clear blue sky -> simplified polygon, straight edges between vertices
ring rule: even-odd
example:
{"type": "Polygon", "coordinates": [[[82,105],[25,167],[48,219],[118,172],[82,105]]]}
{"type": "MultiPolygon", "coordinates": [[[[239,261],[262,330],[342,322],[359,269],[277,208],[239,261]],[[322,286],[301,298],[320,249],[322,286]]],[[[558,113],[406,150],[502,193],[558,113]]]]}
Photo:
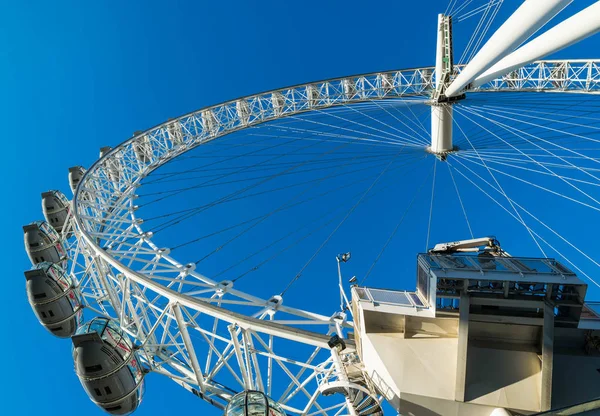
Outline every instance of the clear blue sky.
{"type": "MultiPolygon", "coordinates": [[[[26,300],[23,271],[30,266],[23,248],[21,225],[42,218],[40,192],[58,188],[70,197],[66,168],[75,165],[90,166],[96,159],[100,146],[115,146],[136,131],[146,129],[168,119],[211,104],[270,89],[332,77],[383,70],[433,65],[436,15],[446,8],[447,0],[411,2],[399,1],[362,2],[352,1],[293,1],[115,2],[43,2],[39,1],[5,2],[0,8],[0,67],[1,117],[5,160],[0,169],[5,180],[4,199],[6,226],[4,307],[8,322],[2,336],[5,354],[0,388],[3,406],[3,415],[103,415],[88,399],[74,373],[69,340],[54,339],[37,322],[26,300]]],[[[137,415],[189,414],[220,414],[170,381],[151,375],[147,378],[146,395],[137,415]]],[[[600,42],[596,37],[556,56],[597,58],[600,42]]],[[[519,3],[515,0],[506,0],[502,16],[519,3]]],[[[577,0],[575,10],[592,1],[577,0]]]]}

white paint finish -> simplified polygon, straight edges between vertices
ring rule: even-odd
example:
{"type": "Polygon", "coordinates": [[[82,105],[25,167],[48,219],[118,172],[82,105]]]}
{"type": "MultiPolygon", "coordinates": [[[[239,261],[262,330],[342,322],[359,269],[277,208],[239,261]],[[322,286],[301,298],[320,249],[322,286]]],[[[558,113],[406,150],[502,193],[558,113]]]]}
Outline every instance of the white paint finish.
{"type": "Polygon", "coordinates": [[[453,108],[449,105],[431,105],[431,139],[432,139],[430,151],[433,153],[442,153],[450,151],[453,149],[452,129],[453,117],[453,108]]]}
{"type": "Polygon", "coordinates": [[[449,86],[446,91],[446,97],[452,97],[460,94],[467,85],[526,40],[571,2],[573,0],[526,0],[505,22],[491,37],[464,69],[449,86]]]}
{"type": "Polygon", "coordinates": [[[599,1],[557,25],[507,56],[494,65],[473,81],[472,86],[474,88],[507,74],[512,71],[567,47],[584,39],[600,31],[600,1],[599,1]]]}

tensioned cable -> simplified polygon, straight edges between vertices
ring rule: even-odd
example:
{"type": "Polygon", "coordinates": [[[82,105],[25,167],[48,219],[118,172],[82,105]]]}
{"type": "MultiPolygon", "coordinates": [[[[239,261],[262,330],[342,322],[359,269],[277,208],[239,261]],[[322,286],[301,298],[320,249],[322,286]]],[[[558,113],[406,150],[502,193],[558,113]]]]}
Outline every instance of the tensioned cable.
{"type": "MultiPolygon", "coordinates": [[[[299,279],[303,272],[337,231],[348,218],[356,209],[380,179],[387,171],[395,159],[395,157],[386,167],[381,173],[373,182],[357,202],[348,212],[342,220],[329,235],[316,251],[300,270],[292,279],[288,284],[284,290],[280,294],[280,296],[283,296],[295,282],[299,279]]],[[[396,156],[396,157],[400,155],[400,151],[396,156]]]]}
{"type": "MultiPolygon", "coordinates": [[[[249,255],[211,277],[215,278],[238,266],[253,257],[263,252],[292,235],[324,218],[330,214],[342,208],[344,204],[334,204],[334,208],[310,221],[303,224],[302,226],[265,246],[261,247],[249,255]]],[[[299,243],[332,222],[338,217],[334,217],[321,226],[298,239],[263,261],[232,280],[235,281],[251,272],[256,270],[263,265],[299,243]]],[[[361,182],[365,182],[375,176],[362,178],[352,183],[344,185],[339,188],[346,188],[351,187],[361,182]]],[[[368,200],[388,188],[396,185],[394,183],[384,187],[377,191],[370,194],[364,201],[368,200]]],[[[347,202],[351,201],[362,194],[363,190],[347,198],[347,202]]],[[[424,159],[427,156],[422,156],[419,158],[401,166],[407,166],[424,159]]],[[[328,191],[318,196],[331,193],[328,191]]],[[[392,172],[391,169],[387,171],[392,172]]]]}
{"type": "MultiPolygon", "coordinates": [[[[321,178],[302,191],[286,201],[275,209],[270,212],[265,216],[255,223],[246,228],[224,243],[220,245],[209,253],[204,256],[198,260],[194,262],[196,265],[220,250],[258,225],[269,218],[272,215],[284,209],[288,205],[323,182],[325,180],[331,177],[331,175],[321,178]]],[[[337,151],[336,147],[328,152],[324,153],[326,154],[337,151]]]]}
{"type": "MultiPolygon", "coordinates": [[[[518,176],[512,175],[499,169],[492,168],[492,167],[487,166],[493,171],[516,180],[523,183],[527,184],[531,186],[545,191],[556,196],[563,198],[581,205],[596,211],[600,211],[600,208],[568,196],[563,193],[559,192],[553,190],[538,184],[532,182],[522,178],[518,176]]],[[[482,167],[487,167],[481,163],[475,160],[479,158],[471,157],[467,157],[463,155],[457,155],[458,157],[476,164],[482,167]]],[[[493,161],[486,160],[491,163],[493,163],[493,161]]]]}
{"type": "MultiPolygon", "coordinates": [[[[510,198],[506,195],[506,193],[497,180],[489,168],[488,167],[488,171],[490,175],[494,180],[497,185],[503,192],[505,197],[509,202],[509,203],[513,208],[518,217],[524,222],[520,214],[512,204],[512,202],[510,202],[510,198]]],[[[537,240],[530,231],[529,227],[526,227],[530,235],[544,256],[546,256],[544,251],[540,245],[537,240]]],[[[454,122],[461,132],[466,139],[470,143],[470,141],[458,123],[454,119],[454,122]]],[[[472,147],[476,154],[478,153],[475,147],[471,143],[471,148],[472,147]]],[[[473,122],[473,120],[463,114],[463,116],[473,122]]],[[[481,159],[486,167],[485,162],[481,159]]],[[[491,134],[494,133],[487,131],[491,134]]],[[[476,121],[475,124],[479,124],[476,121]]]]}
{"type": "MultiPolygon", "coordinates": [[[[262,214],[234,225],[227,227],[216,232],[205,235],[178,245],[170,249],[174,250],[176,249],[212,236],[229,230],[256,220],[259,220],[270,214],[262,214]]],[[[361,178],[358,180],[341,186],[337,185],[335,187],[315,196],[311,197],[290,205],[285,208],[286,210],[311,201],[320,197],[334,193],[344,189],[345,188],[369,179],[368,178],[361,178]]],[[[332,177],[338,177],[347,174],[351,174],[366,170],[372,169],[376,167],[385,165],[385,162],[377,165],[359,169],[348,172],[343,172],[342,174],[332,175],[329,179],[332,177]]],[[[310,181],[313,182],[325,178],[319,178],[315,180],[310,181]]]]}
{"type": "Polygon", "coordinates": [[[459,190],[455,179],[449,164],[447,164],[448,170],[456,191],[457,196],[468,228],[471,238],[473,239],[475,238],[465,209],[459,190]]]}
{"type": "MultiPolygon", "coordinates": [[[[383,158],[389,157],[390,153],[383,153],[375,156],[360,156],[328,159],[319,161],[318,160],[308,161],[308,164],[314,165],[323,164],[323,166],[318,166],[311,168],[297,171],[297,173],[305,173],[320,170],[335,169],[341,167],[346,166],[349,160],[355,161],[359,159],[362,161],[376,161],[383,158]],[[336,164],[331,164],[334,162],[339,162],[336,164]]],[[[217,186],[228,184],[244,182],[268,177],[271,175],[263,175],[261,176],[256,176],[239,178],[228,181],[205,184],[204,183],[160,191],[138,194],[139,197],[144,197],[168,194],[179,191],[186,191],[201,188],[217,186]]],[[[263,166],[260,170],[252,170],[250,173],[272,170],[273,167],[280,168],[284,166],[293,164],[298,162],[282,162],[280,163],[271,165],[267,167],[263,166]]]]}
{"type": "Polygon", "coordinates": [[[375,259],[371,265],[363,278],[358,285],[362,286],[369,276],[377,263],[396,234],[400,226],[403,222],[414,203],[417,197],[426,183],[429,179],[435,169],[436,164],[434,162],[434,165],[429,173],[413,196],[413,197],[408,206],[403,213],[400,219],[375,259]]]}
{"type": "MultiPolygon", "coordinates": [[[[553,250],[564,260],[586,277],[597,286],[600,287],[590,276],[567,257],[564,255],[534,230],[528,227],[525,223],[520,221],[517,217],[499,202],[477,184],[467,175],[462,172],[454,167],[457,172],[489,198],[516,220],[529,230],[529,232],[532,233],[549,247],[553,250]]],[[[499,192],[497,188],[496,188],[484,179],[478,175],[477,176],[491,188],[499,192]]]]}
{"type": "MultiPolygon", "coordinates": [[[[204,208],[210,205],[212,203],[208,203],[199,207],[195,207],[176,211],[171,213],[163,214],[145,219],[145,222],[170,216],[177,214],[193,211],[199,208],[204,208]]],[[[228,199],[226,202],[234,201],[263,194],[280,190],[285,189],[285,187],[279,187],[263,191],[261,191],[243,196],[235,198],[228,199]]],[[[384,164],[378,164],[364,169],[370,169],[374,167],[382,166],[384,164]]],[[[419,154],[412,153],[414,154],[407,156],[409,157],[413,157],[419,154]]],[[[394,168],[389,171],[394,170],[394,168]]],[[[349,173],[354,173],[353,171],[349,173]]]]}
{"type": "MultiPolygon", "coordinates": [[[[575,189],[579,192],[593,201],[600,206],[600,202],[587,193],[565,179],[560,177],[556,173],[546,166],[537,162],[538,161],[532,158],[533,157],[527,155],[513,146],[511,146],[532,161],[536,163],[543,168],[575,189]]],[[[502,128],[507,130],[518,137],[525,140],[529,142],[530,141],[517,133],[519,130],[515,128],[507,128],[505,124],[490,119],[478,113],[473,111],[469,111],[470,113],[486,119],[496,125],[502,128]]],[[[530,143],[556,157],[562,161],[576,168],[579,168],[570,162],[555,155],[549,150],[542,147],[534,143],[530,143]]],[[[586,171],[581,171],[588,175],[600,182],[599,178],[586,171]]]]}
{"type": "Polygon", "coordinates": [[[434,197],[435,189],[436,178],[437,168],[437,159],[438,158],[434,159],[433,174],[432,187],[430,207],[429,217],[428,221],[428,225],[425,251],[429,250],[429,245],[431,226],[433,214],[434,197]]]}

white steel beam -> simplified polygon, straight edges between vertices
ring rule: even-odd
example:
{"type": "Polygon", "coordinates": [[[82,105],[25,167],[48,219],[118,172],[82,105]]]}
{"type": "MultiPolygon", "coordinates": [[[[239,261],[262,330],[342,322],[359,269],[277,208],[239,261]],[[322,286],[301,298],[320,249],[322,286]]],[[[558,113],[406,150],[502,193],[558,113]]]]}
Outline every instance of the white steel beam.
{"type": "Polygon", "coordinates": [[[512,71],[580,41],[600,31],[600,0],[549,30],[515,51],[498,62],[472,82],[472,88],[482,85],[496,78],[506,75],[512,71]]]}
{"type": "Polygon", "coordinates": [[[446,97],[458,96],[466,86],[501,59],[510,53],[519,45],[526,40],[571,2],[573,0],[526,0],[506,21],[491,37],[464,69],[448,87],[446,91],[446,97]]]}
{"type": "Polygon", "coordinates": [[[196,379],[198,385],[203,393],[205,392],[205,381],[202,373],[200,367],[193,345],[188,332],[187,327],[181,312],[180,306],[178,303],[174,303],[172,307],[180,332],[182,338],[190,360],[192,368],[194,372],[196,379]]]}

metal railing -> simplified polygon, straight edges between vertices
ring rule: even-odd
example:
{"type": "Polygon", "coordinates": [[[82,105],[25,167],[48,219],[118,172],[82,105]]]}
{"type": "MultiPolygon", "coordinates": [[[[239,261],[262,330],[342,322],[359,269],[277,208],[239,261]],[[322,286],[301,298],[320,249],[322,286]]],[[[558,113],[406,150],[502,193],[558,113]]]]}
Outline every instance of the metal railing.
{"type": "Polygon", "coordinates": [[[573,272],[555,259],[549,258],[504,257],[467,255],[425,254],[419,254],[419,259],[427,265],[429,269],[470,271],[479,272],[502,272],[522,274],[535,274],[568,276],[576,276],[573,272]]]}

